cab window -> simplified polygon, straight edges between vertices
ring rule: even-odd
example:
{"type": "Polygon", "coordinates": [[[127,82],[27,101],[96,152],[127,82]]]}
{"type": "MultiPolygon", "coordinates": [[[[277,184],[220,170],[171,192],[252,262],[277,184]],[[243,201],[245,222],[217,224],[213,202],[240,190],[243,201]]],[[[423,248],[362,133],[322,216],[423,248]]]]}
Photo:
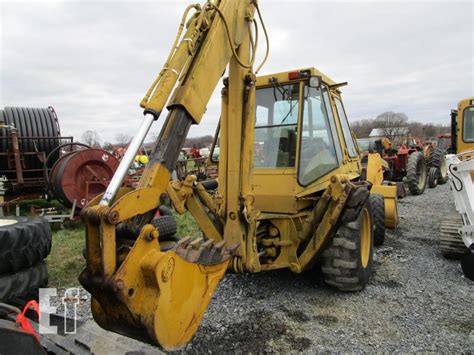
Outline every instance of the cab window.
{"type": "Polygon", "coordinates": [[[344,108],[341,100],[336,97],[335,100],[336,104],[336,108],[339,116],[342,129],[344,138],[348,152],[349,157],[353,158],[358,156],[357,150],[354,142],[348,122],[344,108]]]}
{"type": "Polygon", "coordinates": [[[334,122],[332,115],[332,111],[327,109],[328,103],[325,99],[327,91],[323,85],[320,89],[306,86],[304,87],[303,113],[301,130],[300,159],[299,163],[298,180],[301,185],[306,186],[339,166],[339,157],[337,135],[333,126],[334,122]]]}
{"type": "Polygon", "coordinates": [[[474,142],[474,107],[468,107],[464,109],[463,118],[463,140],[466,142],[474,142]]]}
{"type": "Polygon", "coordinates": [[[256,115],[254,141],[254,168],[286,168],[295,166],[296,151],[297,141],[296,136],[299,106],[299,84],[290,84],[286,85],[276,85],[272,87],[258,89],[256,93],[256,115]]]}

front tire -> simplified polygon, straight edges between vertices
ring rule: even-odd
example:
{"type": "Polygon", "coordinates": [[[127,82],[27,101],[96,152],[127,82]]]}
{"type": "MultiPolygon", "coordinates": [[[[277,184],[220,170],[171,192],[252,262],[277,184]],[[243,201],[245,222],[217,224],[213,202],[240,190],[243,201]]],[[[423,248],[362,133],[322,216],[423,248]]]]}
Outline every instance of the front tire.
{"type": "Polygon", "coordinates": [[[369,280],[372,269],[374,236],[372,211],[369,198],[362,208],[357,218],[351,222],[342,223],[332,239],[330,240],[328,245],[322,255],[322,271],[325,282],[341,291],[360,291],[365,287],[369,280]]]}
{"type": "Polygon", "coordinates": [[[435,167],[431,167],[429,168],[428,177],[428,184],[429,188],[433,188],[437,187],[438,183],[438,171],[435,167]]]}
{"type": "Polygon", "coordinates": [[[374,246],[379,246],[383,245],[385,238],[385,211],[384,196],[379,194],[370,194],[370,202],[372,210],[374,225],[374,246]]]}

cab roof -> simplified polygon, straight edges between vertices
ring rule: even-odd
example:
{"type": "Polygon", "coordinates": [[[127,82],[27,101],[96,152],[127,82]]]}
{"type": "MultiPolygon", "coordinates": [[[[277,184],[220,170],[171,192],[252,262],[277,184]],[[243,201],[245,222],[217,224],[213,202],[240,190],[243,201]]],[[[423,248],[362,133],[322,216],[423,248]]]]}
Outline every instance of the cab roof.
{"type": "Polygon", "coordinates": [[[275,78],[281,83],[288,82],[292,82],[301,80],[303,78],[293,79],[294,80],[289,79],[289,74],[298,72],[303,73],[309,73],[310,76],[321,76],[324,83],[330,85],[334,85],[337,83],[320,71],[313,67],[311,68],[304,68],[286,71],[273,74],[263,75],[257,77],[257,81],[256,83],[257,87],[262,86],[266,86],[270,84],[270,79],[275,78]]]}

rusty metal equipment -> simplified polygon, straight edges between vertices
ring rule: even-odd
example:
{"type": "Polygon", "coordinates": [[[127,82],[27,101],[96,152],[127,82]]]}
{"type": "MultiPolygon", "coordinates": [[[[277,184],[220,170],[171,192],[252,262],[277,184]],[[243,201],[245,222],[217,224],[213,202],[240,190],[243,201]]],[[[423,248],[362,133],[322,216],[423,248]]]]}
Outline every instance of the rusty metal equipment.
{"type": "Polygon", "coordinates": [[[76,207],[79,211],[82,208],[97,195],[103,193],[107,187],[119,164],[118,159],[110,153],[101,149],[91,149],[87,149],[74,151],[63,156],[54,164],[49,174],[49,188],[52,195],[63,203],[67,207],[72,207],[77,200],[76,207]]]}
{"type": "MultiPolygon", "coordinates": [[[[57,114],[52,107],[42,108],[7,107],[0,111],[0,169],[7,180],[5,184],[8,196],[27,192],[41,192],[45,185],[46,179],[43,166],[47,155],[64,142],[72,142],[72,137],[61,137],[57,114]]],[[[58,150],[51,159],[52,164],[59,158],[60,153],[58,150]]]]}

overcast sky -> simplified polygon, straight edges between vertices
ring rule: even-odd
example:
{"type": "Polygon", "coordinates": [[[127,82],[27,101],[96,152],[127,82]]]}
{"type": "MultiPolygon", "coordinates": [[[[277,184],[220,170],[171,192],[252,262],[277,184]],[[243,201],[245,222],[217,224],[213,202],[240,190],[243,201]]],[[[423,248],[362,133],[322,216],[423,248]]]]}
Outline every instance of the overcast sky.
{"type": "MultiPolygon", "coordinates": [[[[260,6],[269,32],[271,47],[269,60],[261,73],[269,73],[304,67],[315,66],[336,81],[348,81],[349,85],[341,90],[350,120],[369,118],[388,110],[406,113],[411,120],[448,124],[450,110],[462,98],[474,95],[474,1],[406,1],[386,2],[283,1],[259,0],[260,6]]],[[[118,133],[134,134],[143,112],[138,105],[143,95],[160,70],[175,36],[179,20],[186,5],[193,1],[37,1],[11,2],[0,0],[0,83],[0,106],[54,107],[58,114],[63,134],[79,138],[86,129],[97,130],[103,141],[113,141],[118,133]]],[[[190,136],[213,134],[219,115],[219,85],[201,124],[192,128],[190,136]]]]}

